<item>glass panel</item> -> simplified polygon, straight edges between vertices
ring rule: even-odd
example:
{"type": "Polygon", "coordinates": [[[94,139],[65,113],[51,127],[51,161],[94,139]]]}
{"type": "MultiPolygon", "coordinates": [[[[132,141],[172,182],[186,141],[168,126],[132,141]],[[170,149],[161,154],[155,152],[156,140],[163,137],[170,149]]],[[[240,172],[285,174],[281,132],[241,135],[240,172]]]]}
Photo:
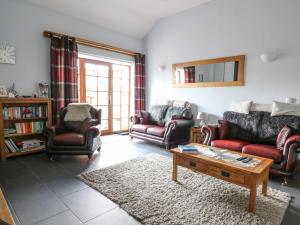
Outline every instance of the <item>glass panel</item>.
{"type": "Polygon", "coordinates": [[[100,65],[98,67],[98,76],[104,77],[108,77],[109,71],[109,67],[108,66],[100,65]]]}
{"type": "Polygon", "coordinates": [[[113,105],[121,105],[121,93],[119,92],[113,92],[113,105]]]}
{"type": "Polygon", "coordinates": [[[119,79],[113,79],[113,91],[120,91],[121,89],[121,80],[119,79]]]}
{"type": "Polygon", "coordinates": [[[108,119],[108,106],[99,106],[96,108],[101,108],[101,118],[104,119],[108,119]]]}
{"type": "Polygon", "coordinates": [[[129,66],[123,66],[122,75],[122,79],[127,79],[128,81],[129,77],[129,66]]]}
{"type": "Polygon", "coordinates": [[[88,63],[85,63],[85,69],[86,75],[97,76],[97,65],[88,63]]]}
{"type": "Polygon", "coordinates": [[[128,101],[130,100],[128,100],[129,96],[128,93],[122,93],[121,96],[122,105],[128,105],[128,101]]]}
{"type": "Polygon", "coordinates": [[[126,117],[129,118],[129,112],[128,105],[122,105],[121,108],[121,115],[122,117],[126,117]]]}
{"type": "Polygon", "coordinates": [[[121,120],[121,130],[128,130],[129,128],[128,123],[129,125],[129,119],[126,117],[122,117],[121,120]]]}
{"type": "Polygon", "coordinates": [[[113,106],[113,118],[120,118],[121,112],[120,108],[122,107],[119,106],[113,106]]]}
{"type": "Polygon", "coordinates": [[[108,91],[108,78],[98,77],[98,91],[108,91]]]}
{"type": "Polygon", "coordinates": [[[121,126],[120,125],[120,118],[116,118],[118,119],[113,119],[113,131],[120,131],[121,126]]]}
{"type": "Polygon", "coordinates": [[[97,91],[97,77],[90,76],[86,76],[86,90],[89,91],[97,91]]]}
{"type": "Polygon", "coordinates": [[[129,80],[122,80],[121,86],[122,90],[121,88],[122,92],[128,92],[129,90],[129,80]]]}
{"type": "Polygon", "coordinates": [[[101,126],[102,130],[108,130],[108,120],[101,119],[101,126]]]}
{"type": "Polygon", "coordinates": [[[108,105],[109,103],[109,101],[108,92],[98,92],[98,105],[108,105]]]}
{"type": "Polygon", "coordinates": [[[87,91],[86,92],[86,102],[92,105],[97,105],[97,92],[87,91]]]}

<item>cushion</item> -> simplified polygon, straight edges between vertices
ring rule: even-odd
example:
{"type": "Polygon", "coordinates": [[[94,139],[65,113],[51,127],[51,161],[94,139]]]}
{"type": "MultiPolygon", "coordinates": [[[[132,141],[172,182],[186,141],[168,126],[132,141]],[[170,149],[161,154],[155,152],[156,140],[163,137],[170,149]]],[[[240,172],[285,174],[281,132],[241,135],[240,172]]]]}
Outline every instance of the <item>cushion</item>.
{"type": "Polygon", "coordinates": [[[279,102],[275,101],[273,101],[272,108],[271,116],[286,115],[291,115],[300,116],[300,104],[286,103],[279,102]]]}
{"type": "Polygon", "coordinates": [[[247,114],[249,113],[252,102],[253,101],[232,101],[230,107],[229,106],[229,111],[233,111],[234,112],[247,114]]]}
{"type": "Polygon", "coordinates": [[[285,143],[288,138],[291,135],[292,131],[291,133],[291,128],[287,126],[284,126],[279,133],[276,140],[276,147],[281,150],[283,150],[284,146],[285,143]]]}
{"type": "Polygon", "coordinates": [[[139,114],[139,116],[141,119],[141,123],[144,124],[150,124],[150,113],[146,111],[142,110],[141,110],[139,114]]]}
{"type": "Polygon", "coordinates": [[[169,107],[168,108],[166,114],[164,118],[165,123],[166,122],[169,122],[173,117],[176,118],[181,118],[182,120],[185,111],[188,109],[183,107],[177,107],[171,106],[169,107]]]}
{"type": "Polygon", "coordinates": [[[250,111],[256,111],[271,112],[272,110],[272,105],[270,104],[264,104],[256,103],[252,103],[250,109],[250,111]]]}
{"type": "Polygon", "coordinates": [[[218,120],[219,128],[218,126],[219,135],[219,139],[228,139],[230,136],[230,122],[229,122],[225,120],[218,120]]]}
{"type": "Polygon", "coordinates": [[[132,124],[131,130],[134,131],[144,133],[146,133],[146,130],[151,127],[154,127],[154,125],[138,124],[134,124],[133,126],[132,124]]]}
{"type": "Polygon", "coordinates": [[[65,121],[64,124],[64,126],[68,131],[79,132],[80,127],[82,122],[80,121],[65,121]]]}
{"type": "Polygon", "coordinates": [[[242,151],[242,149],[245,145],[249,144],[249,142],[238,140],[214,140],[211,142],[211,146],[220,148],[232,150],[237,151],[242,151]]]}
{"type": "Polygon", "coordinates": [[[163,137],[166,129],[164,128],[166,127],[162,127],[156,126],[157,127],[152,127],[147,129],[146,133],[152,135],[156,136],[163,137]]]}
{"type": "Polygon", "coordinates": [[[169,106],[173,104],[173,101],[172,100],[164,99],[158,99],[156,100],[154,105],[169,105],[169,106]]]}
{"type": "Polygon", "coordinates": [[[262,157],[273,159],[275,163],[277,163],[281,162],[282,156],[282,151],[278,149],[274,146],[270,145],[256,144],[251,144],[243,147],[242,152],[245,153],[262,157]]]}
{"type": "Polygon", "coordinates": [[[186,108],[190,108],[190,106],[189,102],[185,101],[175,101],[177,100],[173,101],[173,105],[171,106],[175,107],[186,108]]]}
{"type": "Polygon", "coordinates": [[[92,106],[90,104],[82,103],[70,103],[67,107],[67,112],[64,118],[64,121],[82,121],[86,119],[87,117],[90,118],[91,118],[90,110],[92,106]]]}
{"type": "Polygon", "coordinates": [[[167,110],[169,106],[165,105],[152,105],[150,109],[150,119],[151,123],[152,123],[156,124],[160,126],[164,126],[165,122],[164,120],[167,110]]]}
{"type": "Polygon", "coordinates": [[[86,132],[89,128],[98,124],[98,120],[96,119],[88,118],[88,117],[83,121],[82,121],[79,128],[79,132],[83,134],[87,133],[86,132]]]}
{"type": "Polygon", "coordinates": [[[56,135],[53,137],[53,141],[54,145],[67,145],[65,146],[72,145],[83,145],[85,142],[85,136],[79,133],[74,132],[70,132],[68,133],[64,133],[56,135]]]}

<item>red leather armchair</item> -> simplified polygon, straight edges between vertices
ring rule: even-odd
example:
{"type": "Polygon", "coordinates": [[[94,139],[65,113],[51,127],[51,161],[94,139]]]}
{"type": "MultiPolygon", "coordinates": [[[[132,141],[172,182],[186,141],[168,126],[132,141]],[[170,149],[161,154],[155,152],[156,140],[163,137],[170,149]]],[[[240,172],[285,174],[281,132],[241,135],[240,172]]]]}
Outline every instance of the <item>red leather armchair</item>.
{"type": "Polygon", "coordinates": [[[46,139],[46,146],[47,152],[52,160],[53,154],[64,154],[83,155],[87,155],[90,160],[95,150],[100,151],[102,142],[100,138],[101,132],[101,109],[99,110],[93,107],[90,109],[91,119],[87,119],[83,122],[65,122],[64,119],[67,111],[67,107],[60,111],[60,126],[51,126],[45,128],[44,132],[46,139]]]}

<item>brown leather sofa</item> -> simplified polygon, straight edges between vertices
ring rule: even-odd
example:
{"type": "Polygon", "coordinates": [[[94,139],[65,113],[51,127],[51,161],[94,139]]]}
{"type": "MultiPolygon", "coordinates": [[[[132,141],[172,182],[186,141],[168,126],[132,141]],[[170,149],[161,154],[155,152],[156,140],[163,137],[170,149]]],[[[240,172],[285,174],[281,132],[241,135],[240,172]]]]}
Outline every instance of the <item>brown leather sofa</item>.
{"type": "Polygon", "coordinates": [[[129,134],[131,139],[136,138],[155,143],[160,145],[164,145],[168,149],[172,146],[180,144],[184,144],[189,142],[190,130],[194,123],[190,105],[187,101],[180,104],[176,104],[179,103],[175,101],[167,105],[154,105],[151,107],[149,112],[142,111],[137,115],[131,117],[130,119],[132,123],[130,129],[129,134]]]}
{"type": "Polygon", "coordinates": [[[100,151],[102,142],[100,138],[101,130],[101,109],[92,108],[90,109],[91,119],[88,118],[81,122],[76,121],[72,122],[72,121],[65,122],[64,118],[67,112],[67,107],[60,111],[60,126],[54,126],[46,127],[44,131],[46,138],[46,146],[47,152],[52,160],[53,154],[62,154],[83,155],[87,155],[90,160],[95,150],[100,151]]]}
{"type": "Polygon", "coordinates": [[[204,144],[236,151],[268,158],[273,159],[274,163],[270,171],[271,173],[286,176],[291,176],[296,171],[297,159],[297,154],[300,150],[300,117],[296,116],[272,116],[267,112],[255,111],[245,114],[228,111],[223,114],[223,120],[219,121],[219,125],[207,125],[202,128],[202,131],[205,135],[205,139],[204,144]],[[283,127],[289,129],[289,133],[284,132],[283,127]]]}

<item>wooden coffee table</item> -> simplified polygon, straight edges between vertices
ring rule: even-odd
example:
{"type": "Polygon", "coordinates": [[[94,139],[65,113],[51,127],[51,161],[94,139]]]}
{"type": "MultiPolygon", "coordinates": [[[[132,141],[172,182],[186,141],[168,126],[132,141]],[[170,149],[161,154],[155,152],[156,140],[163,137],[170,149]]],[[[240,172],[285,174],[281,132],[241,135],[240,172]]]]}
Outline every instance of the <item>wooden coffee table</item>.
{"type": "MultiPolygon", "coordinates": [[[[246,154],[236,152],[227,150],[227,151],[231,153],[238,154],[241,156],[248,156],[254,158],[260,159],[261,163],[255,167],[244,167],[218,159],[212,157],[208,157],[197,153],[184,153],[180,152],[178,148],[174,148],[176,149],[172,149],[173,155],[173,167],[172,180],[177,182],[177,167],[180,166],[190,169],[196,172],[200,172],[235,184],[250,189],[250,194],[248,207],[248,211],[255,213],[256,207],[256,197],[257,187],[262,184],[262,194],[266,196],[267,192],[269,176],[269,171],[270,167],[273,163],[273,160],[269,159],[246,154]]],[[[192,145],[204,147],[209,147],[201,144],[192,143],[192,145]]]]}

